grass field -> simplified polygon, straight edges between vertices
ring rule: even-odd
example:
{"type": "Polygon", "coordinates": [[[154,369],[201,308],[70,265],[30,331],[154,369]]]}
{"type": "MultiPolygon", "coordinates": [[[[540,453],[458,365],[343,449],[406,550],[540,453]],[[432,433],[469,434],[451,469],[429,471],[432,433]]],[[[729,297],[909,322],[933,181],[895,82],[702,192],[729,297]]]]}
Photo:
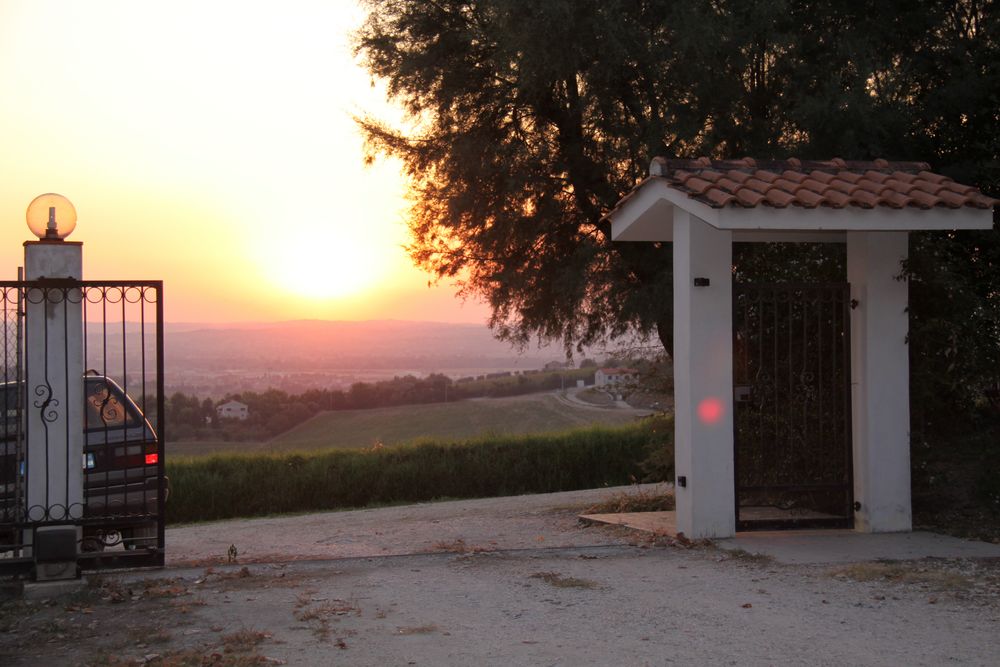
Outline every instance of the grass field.
{"type": "Polygon", "coordinates": [[[240,453],[304,451],[338,448],[369,448],[379,441],[384,445],[394,445],[426,438],[449,441],[464,440],[487,435],[519,435],[561,431],[597,425],[612,426],[630,423],[637,419],[634,411],[586,408],[568,404],[549,392],[509,398],[476,399],[457,402],[323,413],[268,442],[185,442],[171,444],[168,456],[198,456],[222,453],[240,453]]]}
{"type": "Polygon", "coordinates": [[[267,443],[255,441],[234,441],[212,440],[210,441],[192,441],[170,442],[167,449],[167,457],[209,456],[215,454],[244,453],[256,453],[266,451],[267,443]]]}

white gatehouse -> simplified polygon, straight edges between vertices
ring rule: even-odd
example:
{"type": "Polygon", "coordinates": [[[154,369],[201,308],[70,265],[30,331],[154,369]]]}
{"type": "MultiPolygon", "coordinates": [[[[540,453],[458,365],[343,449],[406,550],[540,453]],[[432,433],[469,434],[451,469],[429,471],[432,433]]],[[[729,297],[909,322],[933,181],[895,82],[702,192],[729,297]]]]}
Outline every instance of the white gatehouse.
{"type": "Polygon", "coordinates": [[[931,170],[926,163],[829,161],[681,160],[655,159],[646,178],[608,214],[614,240],[622,242],[672,242],[673,250],[676,512],[677,530],[690,538],[733,536],[737,512],[734,437],[734,372],[732,242],[825,242],[846,244],[847,280],[850,285],[849,348],[849,458],[852,469],[853,527],[862,532],[911,531],[909,431],[908,291],[900,266],[908,253],[908,231],[992,229],[994,200],[931,170]]]}

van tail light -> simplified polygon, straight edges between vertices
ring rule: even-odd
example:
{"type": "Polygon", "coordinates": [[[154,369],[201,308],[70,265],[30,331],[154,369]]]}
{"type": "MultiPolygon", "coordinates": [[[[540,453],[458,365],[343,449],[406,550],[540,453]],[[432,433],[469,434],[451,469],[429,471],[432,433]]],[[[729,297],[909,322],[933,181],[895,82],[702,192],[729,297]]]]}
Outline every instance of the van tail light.
{"type": "Polygon", "coordinates": [[[155,453],[149,453],[145,455],[145,463],[148,465],[153,465],[158,463],[158,453],[154,452],[155,453]]]}

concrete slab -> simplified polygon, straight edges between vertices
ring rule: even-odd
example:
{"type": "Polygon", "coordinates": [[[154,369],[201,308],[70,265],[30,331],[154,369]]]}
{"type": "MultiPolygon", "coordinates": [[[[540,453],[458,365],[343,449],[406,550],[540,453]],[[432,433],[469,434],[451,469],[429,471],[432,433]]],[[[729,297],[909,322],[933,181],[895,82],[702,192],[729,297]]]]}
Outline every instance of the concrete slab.
{"type": "Polygon", "coordinates": [[[655,512],[618,513],[581,515],[579,519],[584,522],[593,524],[599,523],[624,526],[630,528],[659,535],[676,536],[676,514],[672,511],[660,511],[655,512]]]}
{"type": "Polygon", "coordinates": [[[926,532],[894,533],[861,533],[850,530],[806,530],[802,531],[765,531],[739,533],[733,538],[714,541],[716,545],[727,550],[739,550],[771,557],[778,562],[788,564],[827,564],[882,560],[913,560],[925,558],[1000,558],[1000,545],[963,539],[926,532]]]}
{"type": "Polygon", "coordinates": [[[70,579],[53,581],[37,582],[24,582],[21,592],[21,597],[25,600],[32,600],[51,599],[69,595],[80,592],[86,588],[88,584],[86,579],[81,578],[79,579],[70,579]]]}
{"type": "MultiPolygon", "coordinates": [[[[915,560],[925,558],[1000,558],[1000,545],[925,532],[869,534],[846,530],[739,531],[734,538],[712,540],[714,544],[724,550],[739,551],[766,556],[783,564],[831,564],[883,560],[915,560]]],[[[619,525],[654,534],[675,536],[677,532],[674,512],[643,512],[632,513],[583,515],[579,518],[585,522],[619,525]]]]}

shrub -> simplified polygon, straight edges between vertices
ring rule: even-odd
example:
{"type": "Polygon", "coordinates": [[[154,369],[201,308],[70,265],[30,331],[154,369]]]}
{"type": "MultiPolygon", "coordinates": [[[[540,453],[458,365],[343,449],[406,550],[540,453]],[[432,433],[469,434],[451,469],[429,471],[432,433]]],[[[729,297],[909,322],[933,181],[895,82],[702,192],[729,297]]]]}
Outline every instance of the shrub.
{"type": "Polygon", "coordinates": [[[649,421],[621,428],[597,428],[545,435],[498,437],[458,443],[426,441],[401,446],[359,450],[332,450],[305,454],[216,456],[207,458],[170,460],[166,462],[173,492],[167,508],[169,522],[184,522],[367,506],[377,504],[426,501],[445,497],[468,498],[562,491],[630,483],[643,477],[643,464],[654,450],[665,447],[664,431],[649,421]]]}

